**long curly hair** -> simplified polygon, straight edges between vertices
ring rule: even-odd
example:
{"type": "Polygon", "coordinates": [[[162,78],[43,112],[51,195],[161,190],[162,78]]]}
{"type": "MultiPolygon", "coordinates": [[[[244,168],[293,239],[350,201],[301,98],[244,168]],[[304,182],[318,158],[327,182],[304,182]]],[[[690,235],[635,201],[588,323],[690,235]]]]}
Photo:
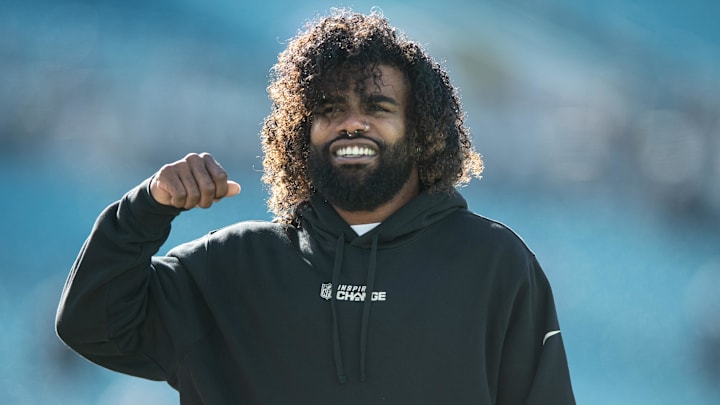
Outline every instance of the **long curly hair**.
{"type": "Polygon", "coordinates": [[[423,48],[392,27],[382,13],[376,10],[367,15],[355,13],[347,9],[333,9],[330,15],[309,22],[289,43],[271,70],[268,91],[272,104],[271,114],[265,119],[261,133],[264,171],[262,180],[269,188],[268,208],[275,216],[276,221],[292,222],[299,207],[310,199],[314,191],[307,168],[313,112],[330,90],[348,88],[352,81],[355,91],[361,92],[367,77],[380,81],[378,65],[392,66],[403,72],[409,85],[408,105],[406,113],[407,131],[423,189],[429,192],[452,192],[455,187],[465,184],[473,177],[480,178],[484,167],[481,156],[474,150],[468,128],[464,124],[465,115],[458,95],[445,70],[429,56],[423,48]]]}

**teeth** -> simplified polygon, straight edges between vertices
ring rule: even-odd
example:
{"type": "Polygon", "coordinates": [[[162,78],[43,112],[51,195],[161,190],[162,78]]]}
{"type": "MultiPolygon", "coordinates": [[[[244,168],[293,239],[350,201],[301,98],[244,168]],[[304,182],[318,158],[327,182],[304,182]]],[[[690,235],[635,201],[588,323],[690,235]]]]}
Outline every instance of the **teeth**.
{"type": "Polygon", "coordinates": [[[347,157],[368,156],[372,156],[376,155],[376,151],[368,147],[358,146],[349,146],[341,148],[335,152],[336,156],[341,157],[347,157]]]}

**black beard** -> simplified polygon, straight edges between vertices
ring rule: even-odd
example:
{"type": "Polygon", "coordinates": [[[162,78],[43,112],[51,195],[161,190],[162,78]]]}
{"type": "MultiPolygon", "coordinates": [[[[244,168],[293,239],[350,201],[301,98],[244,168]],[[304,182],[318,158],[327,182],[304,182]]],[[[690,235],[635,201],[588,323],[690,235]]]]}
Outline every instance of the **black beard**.
{"type": "Polygon", "coordinates": [[[310,151],[307,164],[309,177],[316,191],[327,199],[330,203],[339,208],[348,211],[372,211],[393,198],[401,189],[410,177],[414,166],[414,162],[409,152],[409,143],[406,137],[392,145],[379,144],[378,161],[374,168],[364,164],[335,166],[331,163],[330,148],[330,142],[321,147],[310,144],[310,151]]]}

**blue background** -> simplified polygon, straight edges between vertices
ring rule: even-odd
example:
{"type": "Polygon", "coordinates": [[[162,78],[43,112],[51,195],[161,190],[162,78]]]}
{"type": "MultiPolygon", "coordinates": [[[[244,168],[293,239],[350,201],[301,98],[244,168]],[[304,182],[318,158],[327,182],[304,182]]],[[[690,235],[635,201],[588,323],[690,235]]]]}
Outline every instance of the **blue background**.
{"type": "Polygon", "coordinates": [[[461,93],[477,149],[485,156],[485,177],[462,189],[474,211],[504,222],[518,232],[536,253],[553,286],[578,404],[720,404],[720,161],[720,3],[709,1],[476,1],[272,1],[258,2],[179,0],[30,1],[8,0],[0,4],[0,321],[0,404],[175,404],[178,395],[165,384],[128,377],[93,366],[64,347],[53,332],[54,313],[65,278],[99,211],[163,165],[192,151],[213,153],[243,188],[243,193],[208,210],[188,211],[177,220],[166,248],[238,219],[270,219],[265,206],[258,132],[270,105],[265,92],[269,71],[278,53],[307,19],[341,4],[365,12],[378,5],[391,22],[423,45],[446,66],[461,93]]]}

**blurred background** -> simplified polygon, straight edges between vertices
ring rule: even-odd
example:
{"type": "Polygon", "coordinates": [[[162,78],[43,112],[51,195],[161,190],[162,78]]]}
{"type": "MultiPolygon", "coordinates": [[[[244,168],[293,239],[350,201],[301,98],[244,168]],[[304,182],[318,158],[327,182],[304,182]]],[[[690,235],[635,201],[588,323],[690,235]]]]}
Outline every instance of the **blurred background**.
{"type": "Polygon", "coordinates": [[[0,404],[177,404],[177,395],[169,386],[112,373],[86,362],[63,346],[54,334],[53,319],[62,286],[73,261],[100,211],[163,165],[193,151],[213,153],[234,179],[243,184],[243,193],[208,210],[194,210],[179,217],[166,248],[233,221],[267,218],[258,132],[270,105],[264,89],[276,56],[307,19],[340,5],[368,13],[373,5],[447,67],[461,93],[477,149],[485,156],[485,177],[462,189],[474,211],[512,226],[536,253],[553,286],[578,404],[720,404],[720,152],[720,3],[714,1],[616,0],[585,2],[567,0],[445,1],[422,0],[366,1],[101,0],[85,1],[4,0],[0,5],[0,321],[0,404]]]}

